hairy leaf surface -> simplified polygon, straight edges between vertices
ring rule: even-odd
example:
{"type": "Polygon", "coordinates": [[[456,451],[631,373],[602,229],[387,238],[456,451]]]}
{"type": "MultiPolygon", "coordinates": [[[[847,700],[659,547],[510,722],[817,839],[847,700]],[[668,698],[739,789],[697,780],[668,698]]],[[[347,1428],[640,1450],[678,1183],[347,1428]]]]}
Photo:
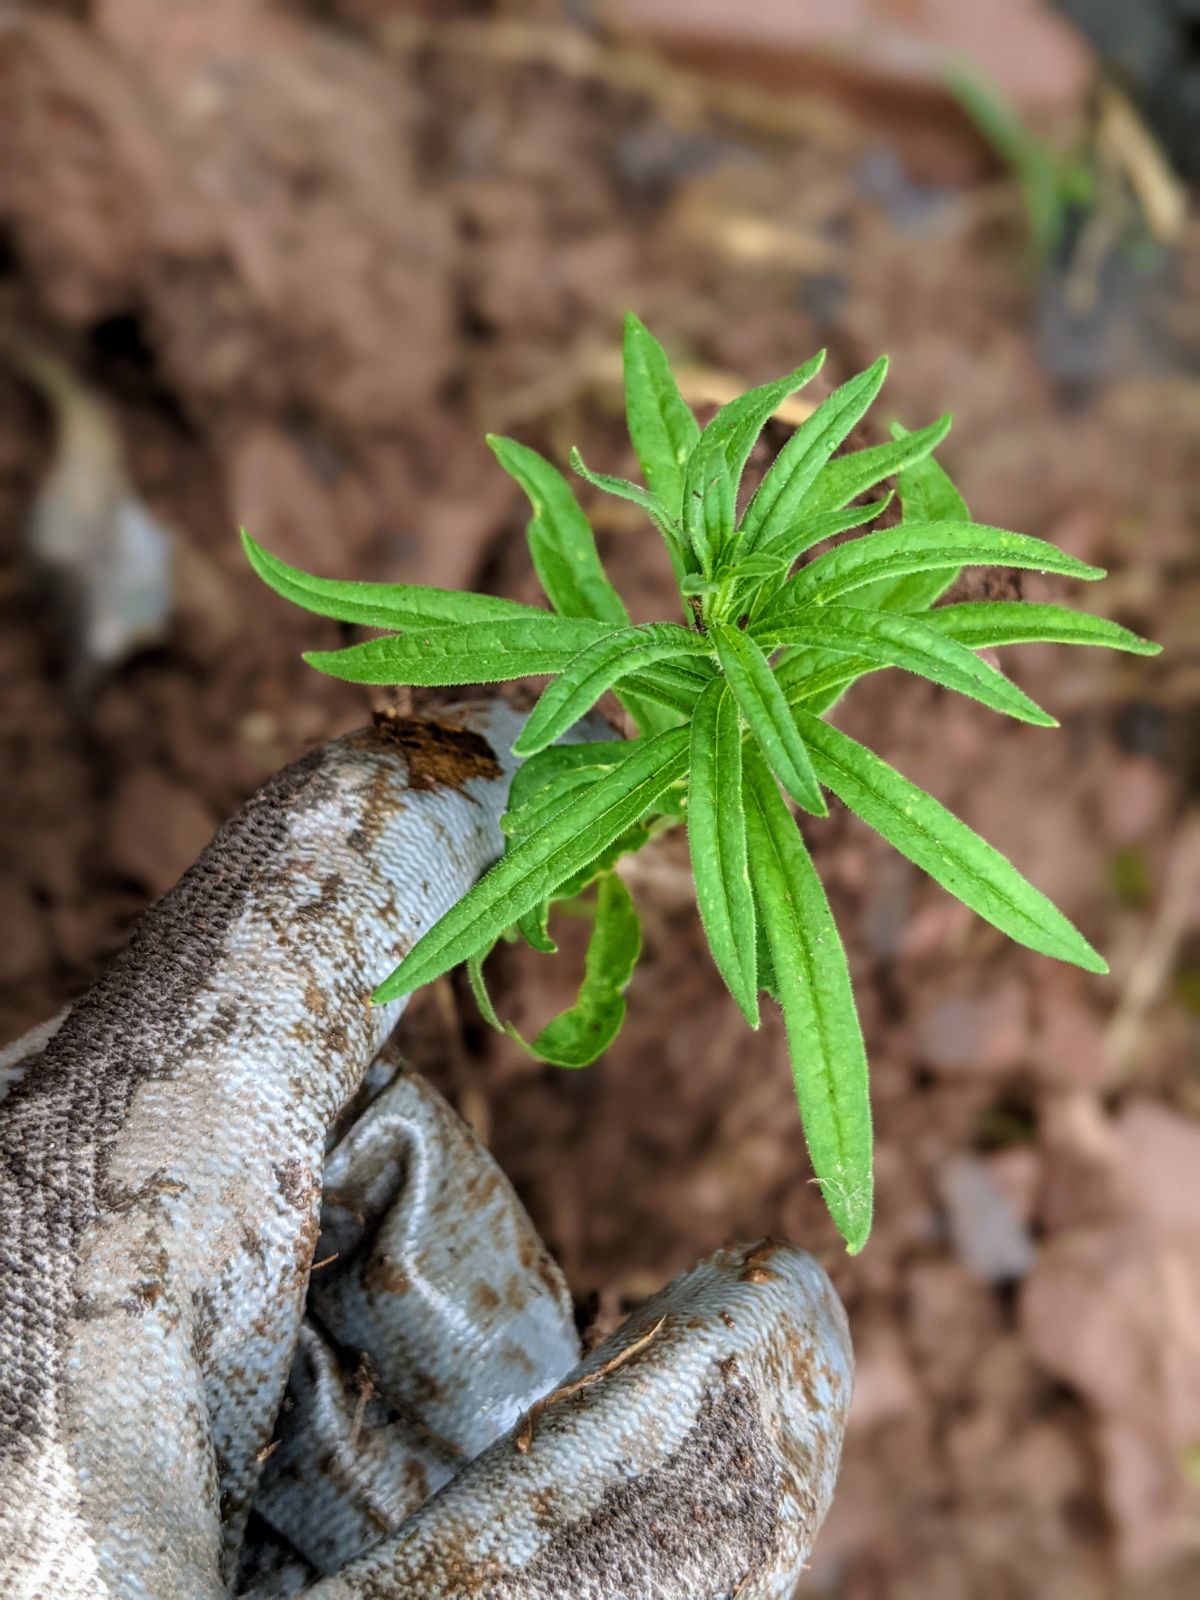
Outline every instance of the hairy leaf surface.
{"type": "Polygon", "coordinates": [[[967,905],[1020,944],[1094,972],[1107,972],[1107,965],[1056,907],[1018,872],[1004,856],[938,802],[865,747],[838,730],[800,709],[795,714],[807,737],[821,780],[869,825],[967,905]]]}
{"type": "Polygon", "coordinates": [[[750,1026],[759,1026],[755,950],[755,913],[747,863],[741,737],[737,706],[726,682],[717,678],[700,696],[692,718],[688,796],[688,836],[699,910],[715,963],[750,1026]]]}
{"type": "Polygon", "coordinates": [[[732,694],[751,732],[775,772],[797,803],[815,815],[825,815],[827,809],[795,720],[763,652],[749,635],[722,624],[715,624],[709,631],[732,694]]]}
{"type": "Polygon", "coordinates": [[[377,1002],[395,999],[434,979],[482,948],[590,863],[643,815],[665,789],[682,777],[687,768],[688,730],[676,729],[631,744],[622,764],[597,778],[566,812],[557,813],[544,827],[517,842],[487,874],[417,943],[373,997],[377,1002]]]}
{"type": "Polygon", "coordinates": [[[826,897],[800,833],[764,763],[754,750],[747,750],[745,767],[750,871],[787,1031],[797,1098],[815,1174],[828,1208],[853,1254],[862,1248],[870,1229],[873,1203],[872,1132],[866,1055],[844,950],[826,897]]]}

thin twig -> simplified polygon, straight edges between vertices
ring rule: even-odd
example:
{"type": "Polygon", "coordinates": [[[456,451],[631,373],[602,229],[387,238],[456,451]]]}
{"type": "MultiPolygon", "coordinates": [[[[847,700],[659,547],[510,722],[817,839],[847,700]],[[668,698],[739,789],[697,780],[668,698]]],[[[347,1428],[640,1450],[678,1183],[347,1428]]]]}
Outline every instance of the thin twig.
{"type": "Polygon", "coordinates": [[[657,1336],[668,1318],[664,1315],[645,1333],[596,1369],[556,1389],[533,1404],[522,1420],[514,1440],[516,1450],[524,1455],[530,1449],[537,1423],[546,1410],[561,1401],[569,1398],[612,1374],[647,1347],[657,1336]]]}

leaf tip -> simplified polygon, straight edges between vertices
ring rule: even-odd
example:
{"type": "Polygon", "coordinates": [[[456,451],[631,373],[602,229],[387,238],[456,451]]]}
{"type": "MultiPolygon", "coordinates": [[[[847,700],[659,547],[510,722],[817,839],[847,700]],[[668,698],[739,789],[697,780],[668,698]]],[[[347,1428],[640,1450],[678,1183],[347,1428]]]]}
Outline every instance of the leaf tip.
{"type": "Polygon", "coordinates": [[[511,746],[512,754],[520,759],[526,759],[537,754],[547,747],[548,741],[539,737],[536,730],[530,738],[530,726],[528,722],[521,733],[511,746]]]}
{"type": "Polygon", "coordinates": [[[400,976],[402,966],[396,968],[369,996],[371,1005],[379,1005],[391,1002],[402,997],[410,991],[400,976]]]}
{"type": "Polygon", "coordinates": [[[761,1027],[761,1018],[756,991],[748,998],[737,996],[737,1003],[743,1017],[752,1031],[758,1032],[761,1027]]]}
{"type": "Polygon", "coordinates": [[[847,1253],[853,1256],[861,1252],[869,1238],[873,1221],[873,1199],[872,1186],[869,1179],[865,1192],[851,1196],[838,1223],[847,1246],[847,1253]]]}
{"type": "Polygon", "coordinates": [[[333,664],[343,651],[310,650],[301,652],[301,660],[307,665],[318,671],[331,676],[340,676],[333,664]]]}
{"type": "Polygon", "coordinates": [[[270,556],[263,546],[249,534],[244,526],[239,528],[239,536],[244,555],[252,569],[262,580],[272,587],[269,569],[270,556]]]}

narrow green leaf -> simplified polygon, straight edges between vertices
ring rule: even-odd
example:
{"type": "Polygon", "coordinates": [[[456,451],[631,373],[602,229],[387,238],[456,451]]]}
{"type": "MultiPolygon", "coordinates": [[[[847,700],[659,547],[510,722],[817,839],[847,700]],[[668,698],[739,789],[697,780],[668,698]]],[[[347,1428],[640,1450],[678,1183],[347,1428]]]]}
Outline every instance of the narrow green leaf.
{"type": "Polygon", "coordinates": [[[636,505],[648,515],[656,526],[666,545],[676,581],[680,581],[689,568],[682,533],[677,521],[658,497],[626,479],[609,474],[595,473],[586,466],[578,449],[573,447],[570,453],[570,462],[573,470],[593,486],[604,492],[636,505]]]}
{"type": "MultiPolygon", "coordinates": [[[[900,474],[897,485],[905,523],[969,522],[970,514],[967,505],[946,471],[931,454],[905,468],[900,474]]],[[[934,603],[956,582],[960,569],[951,568],[915,573],[865,586],[856,593],[856,604],[903,613],[921,613],[934,603]]],[[[909,433],[898,423],[892,423],[893,438],[904,439],[909,433]]]]}
{"type": "Polygon", "coordinates": [[[821,714],[828,710],[854,682],[863,676],[883,668],[881,661],[849,656],[840,651],[802,647],[790,650],[774,668],[776,679],[790,706],[802,705],[813,714],[821,714]]]}
{"type": "Polygon", "coordinates": [[[582,741],[577,744],[556,744],[548,750],[542,750],[518,767],[509,785],[509,803],[500,824],[506,834],[527,834],[533,829],[527,809],[553,794],[558,783],[578,773],[607,773],[623,762],[630,750],[625,741],[614,738],[582,741]]]}
{"type": "Polygon", "coordinates": [[[772,612],[813,604],[826,604],[859,587],[882,579],[941,568],[952,570],[968,565],[997,565],[1057,573],[1068,577],[1092,580],[1104,577],[1104,570],[1076,560],[1043,540],[975,523],[943,522],[930,524],[907,524],[871,533],[826,551],[797,573],[773,603],[772,612]]]}
{"type": "Polygon", "coordinates": [[[692,718],[688,794],[688,835],[699,910],[715,963],[751,1028],[759,1025],[755,955],[755,912],[747,865],[742,770],[741,735],[737,707],[726,682],[716,678],[700,696],[692,718]]]}
{"type": "Polygon", "coordinates": [[[484,1020],[497,1031],[504,1032],[504,1025],[497,1014],[487,986],[482,965],[495,947],[494,943],[468,957],[466,963],[469,982],[479,1010],[484,1020]]]}
{"type": "Polygon", "coordinates": [[[550,900],[568,902],[578,897],[593,883],[614,867],[622,857],[639,852],[662,824],[660,807],[667,802],[660,796],[645,819],[624,830],[581,868],[562,882],[549,896],[550,900]]]}
{"type": "Polygon", "coordinates": [[[996,850],[938,802],[865,747],[823,721],[798,708],[795,714],[808,742],[821,779],[872,828],[978,914],[1014,940],[1044,954],[1101,974],[1108,966],[1070,922],[996,850]]]}
{"type": "Polygon", "coordinates": [[[624,994],[641,953],[641,930],[633,902],[619,875],[609,872],[600,878],[594,915],[594,924],[585,959],[585,972],[576,1004],[548,1023],[527,1047],[537,1059],[565,1068],[582,1068],[592,1063],[617,1038],[627,1013],[624,994]]]}
{"type": "Polygon", "coordinates": [[[750,730],[762,748],[776,774],[798,804],[815,815],[825,815],[827,809],[803,741],[765,655],[747,634],[723,624],[713,624],[709,633],[735,699],[750,730]]]}
{"type": "Polygon", "coordinates": [[[713,461],[708,481],[704,489],[701,503],[705,547],[712,552],[714,567],[718,567],[733,538],[735,517],[735,489],[727,463],[719,452],[713,461]]]}
{"type": "Polygon", "coordinates": [[[630,744],[624,763],[601,776],[578,796],[568,811],[557,814],[538,832],[521,840],[453,907],[418,942],[372,998],[378,1002],[399,998],[452,968],[554,893],[564,882],[583,869],[642,816],[668,787],[682,778],[687,766],[687,729],[675,729],[630,744]]]}
{"type": "Polygon", "coordinates": [[[510,783],[507,808],[501,819],[502,830],[512,838],[535,831],[559,806],[557,797],[620,765],[628,754],[628,744],[615,738],[611,740],[556,744],[527,760],[517,769],[510,783]]]}
{"type": "Polygon", "coordinates": [[[739,572],[749,563],[766,558],[773,562],[787,556],[789,564],[809,549],[825,539],[872,521],[886,510],[892,498],[890,493],[885,499],[811,516],[806,513],[794,523],[759,543],[756,554],[748,556],[737,563],[739,572]]]}
{"type": "MultiPolygon", "coordinates": [[[[792,650],[775,670],[790,704],[802,703],[812,714],[820,715],[829,710],[856,680],[880,668],[881,662],[858,658],[852,659],[825,651],[806,648],[792,650]]],[[[898,487],[906,523],[971,520],[965,503],[944,469],[930,455],[906,468],[899,474],[898,487]]],[[[852,592],[855,607],[907,614],[927,614],[927,608],[955,582],[961,569],[956,566],[908,574],[861,585],[852,592]]],[[[896,438],[906,437],[906,430],[896,422],[891,429],[896,438]]]]}
{"type": "Polygon", "coordinates": [[[791,564],[787,552],[781,549],[764,549],[759,552],[745,556],[737,561],[730,575],[740,579],[755,580],[772,578],[791,564]]]}
{"type": "Polygon", "coordinates": [[[544,692],[513,747],[516,755],[531,756],[559,738],[609,689],[630,674],[662,660],[688,655],[708,656],[711,648],[703,637],[676,624],[647,624],[615,631],[580,653],[544,692]]]}
{"type": "Polygon", "coordinates": [[[517,920],[517,928],[529,946],[540,953],[551,954],[557,952],[557,946],[549,934],[548,923],[551,904],[550,900],[545,900],[517,920]]]}
{"type": "Polygon", "coordinates": [[[755,615],[763,610],[782,586],[798,556],[825,539],[873,520],[884,511],[892,498],[890,493],[885,499],[812,518],[804,517],[795,524],[761,544],[755,553],[740,558],[735,566],[739,582],[735,612],[742,609],[752,599],[750,614],[755,615]],[[755,582],[756,567],[760,564],[767,576],[765,581],[755,582]]]}
{"type": "MultiPolygon", "coordinates": [[[[898,487],[905,521],[909,523],[929,523],[945,521],[969,521],[970,517],[966,502],[946,471],[931,454],[926,454],[905,467],[900,473],[898,487]]],[[[900,423],[893,423],[891,429],[894,438],[901,441],[913,437],[900,423]]]]}
{"type": "Polygon", "coordinates": [[[452,626],[440,625],[378,638],[340,650],[306,652],[303,658],[308,664],[333,677],[359,683],[440,686],[504,681],[523,676],[559,673],[583,649],[614,631],[603,623],[541,615],[539,620],[523,619],[452,626]]]}
{"type": "MultiPolygon", "coordinates": [[[[554,609],[562,616],[591,618],[624,627],[630,621],[623,602],[603,570],[591,527],[564,476],[536,452],[512,440],[490,435],[488,441],[501,464],[523,487],[536,514],[527,526],[527,539],[535,571],[554,609]]],[[[650,735],[672,725],[672,718],[654,701],[648,702],[633,693],[623,696],[623,703],[642,733],[650,735]]]]}
{"type": "Polygon", "coordinates": [[[701,430],[679,390],[662,347],[632,312],[625,320],[624,347],[625,400],[628,429],[647,485],[675,520],[681,516],[685,465],[701,430]]]}
{"type": "Polygon", "coordinates": [[[575,618],[590,618],[619,626],[629,624],[628,612],[601,565],[592,529],[563,474],[537,452],[515,440],[489,434],[487,441],[502,467],[519,483],[529,500],[534,514],[527,531],[533,565],[548,599],[560,615],[575,618]]]}
{"type": "Polygon", "coordinates": [[[872,1134],[866,1055],[843,947],[824,892],[799,831],[772,778],[755,750],[746,750],[746,804],[750,870],[786,1026],[798,1103],[814,1171],[830,1212],[852,1253],[860,1251],[870,1231],[873,1199],[872,1134]]]}
{"type": "Polygon", "coordinates": [[[541,609],[498,597],[419,586],[324,579],[289,565],[267,551],[243,530],[241,535],[245,553],[252,568],[265,583],[290,602],[314,614],[368,627],[391,628],[528,619],[536,621],[550,615],[541,609]]]}
{"type": "Polygon", "coordinates": [[[712,572],[721,548],[713,539],[706,500],[715,479],[719,492],[735,501],[745,465],[763,427],[785,398],[804,386],[819,371],[824,359],[824,351],[780,380],[754,388],[720,409],[705,429],[688,460],[685,475],[682,516],[684,529],[706,574],[712,572]],[[730,490],[723,488],[727,477],[730,490]]]}
{"type": "Polygon", "coordinates": [[[757,979],[760,990],[778,1003],[780,999],[780,987],[776,974],[757,893],[755,898],[755,940],[757,971],[757,979]]]}
{"type": "Polygon", "coordinates": [[[1108,648],[1145,656],[1159,655],[1162,647],[1109,620],[1055,605],[1026,602],[991,601],[954,604],[929,612],[925,620],[944,635],[972,649],[1030,642],[1051,642],[1108,648]]]}
{"type": "Polygon", "coordinates": [[[751,627],[751,636],[767,650],[794,645],[836,650],[914,673],[976,700],[1001,713],[1043,727],[1058,724],[1007,677],[923,619],[839,605],[805,607],[785,621],[767,620],[751,627]]]}
{"type": "Polygon", "coordinates": [[[952,425],[952,416],[947,412],[931,425],[892,441],[860,450],[830,461],[819,473],[806,499],[806,508],[815,515],[845,507],[854,498],[879,484],[886,478],[925,458],[944,440],[952,425]]]}
{"type": "MultiPolygon", "coordinates": [[[[506,811],[502,818],[502,828],[507,838],[514,842],[538,831],[553,815],[571,804],[577,793],[590,787],[597,777],[611,767],[599,765],[561,773],[553,784],[546,786],[519,808],[506,811]]],[[[623,741],[618,744],[618,748],[623,747],[623,741]]]]}
{"type": "Polygon", "coordinates": [[[594,487],[604,492],[638,506],[662,529],[670,530],[673,536],[677,536],[674,520],[665,505],[657,495],[626,479],[615,475],[595,472],[586,465],[578,448],[572,447],[569,458],[572,470],[594,487]]]}
{"type": "Polygon", "coordinates": [[[825,464],[869,408],[881,388],[887,369],[887,357],[882,358],[866,371],[855,376],[825,399],[786,443],[760,485],[742,521],[744,549],[757,549],[764,541],[795,524],[801,513],[808,490],[825,464]]]}
{"type": "Polygon", "coordinates": [[[679,585],[680,594],[686,597],[708,598],[717,592],[721,586],[720,580],[715,577],[706,579],[698,574],[685,574],[679,585]]]}
{"type": "Polygon", "coordinates": [[[632,675],[619,692],[624,700],[634,691],[640,697],[685,716],[689,714],[696,698],[707,682],[715,673],[715,668],[699,658],[694,658],[685,665],[677,661],[660,661],[632,675]]]}

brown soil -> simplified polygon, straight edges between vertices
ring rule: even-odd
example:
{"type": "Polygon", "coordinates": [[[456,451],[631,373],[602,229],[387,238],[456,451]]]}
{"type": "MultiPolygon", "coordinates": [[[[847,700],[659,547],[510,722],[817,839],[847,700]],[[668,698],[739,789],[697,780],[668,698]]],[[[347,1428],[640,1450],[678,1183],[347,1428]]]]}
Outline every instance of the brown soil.
{"type": "MultiPolygon", "coordinates": [[[[31,9],[0,35],[0,663],[5,781],[0,798],[0,1039],[14,1036],[76,993],[231,809],[282,762],[364,718],[368,698],[305,669],[298,653],[348,636],[269,597],[245,567],[233,533],[242,522],[282,557],[335,575],[482,587],[533,599],[520,495],[495,466],[481,434],[508,430],[562,458],[573,442],[598,469],[631,472],[612,360],[622,311],[633,306],[685,360],[695,395],[773,375],[825,344],[829,384],[889,350],[888,411],[914,426],[952,405],[957,424],[942,453],[979,519],[1042,534],[1113,574],[1082,600],[1170,646],[1158,661],[1041,647],[1011,653],[1005,667],[1063,722],[1058,734],[1002,722],[926,685],[882,674],[857,687],[838,719],[1004,848],[1112,960],[1099,981],[1019,950],[966,913],[840,810],[806,828],[848,943],[871,1057],[878,1136],[878,1224],[862,1256],[844,1257],[809,1177],[778,1018],[748,1037],[703,953],[681,841],[663,840],[631,868],[647,941],[625,1032],[604,1063],[576,1075],[534,1065],[481,1025],[464,993],[444,982],[412,1008],[405,1045],[491,1140],[587,1308],[604,1324],[726,1238],[778,1233],[804,1242],[830,1264],[852,1317],[861,1373],[839,1495],[804,1592],[866,1600],[1184,1595],[1200,1575],[1200,1074],[1200,830],[1200,571],[1195,540],[1200,433],[1194,316],[1200,236],[1190,223],[1161,292],[1118,327],[1103,381],[1062,381],[1046,365],[1045,297],[1024,265],[1019,196],[996,175],[919,204],[870,137],[836,110],[711,112],[703,81],[671,75],[649,93],[644,67],[573,35],[543,45],[503,18],[417,25],[402,6],[98,0],[92,6],[31,9]],[[65,358],[111,407],[139,496],[187,552],[170,636],[77,693],[55,619],[34,583],[22,533],[54,449],[50,418],[2,351],[19,338],[65,358]],[[977,1270],[999,1216],[1030,1249],[997,1283],[977,1270]]],[[[655,538],[628,506],[594,505],[602,548],[639,619],[665,614],[669,581],[655,538]]],[[[527,1034],[569,997],[571,964],[513,947],[494,960],[497,1001],[527,1034]]],[[[1032,577],[1026,595],[1063,597],[1065,586],[1032,577]]]]}

